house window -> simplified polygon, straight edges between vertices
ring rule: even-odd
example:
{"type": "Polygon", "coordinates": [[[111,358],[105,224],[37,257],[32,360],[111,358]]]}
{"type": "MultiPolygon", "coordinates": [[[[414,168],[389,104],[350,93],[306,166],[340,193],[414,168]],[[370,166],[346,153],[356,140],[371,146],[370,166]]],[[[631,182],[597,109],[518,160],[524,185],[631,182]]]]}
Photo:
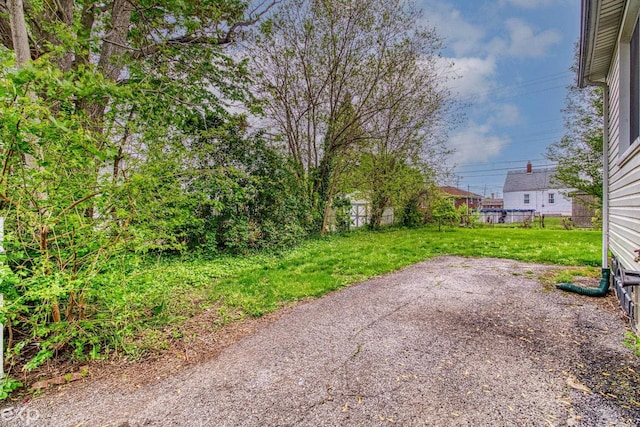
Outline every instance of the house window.
{"type": "Polygon", "coordinates": [[[551,204],[555,203],[555,194],[553,193],[549,193],[548,196],[548,203],[551,204]]]}
{"type": "Polygon", "coordinates": [[[630,145],[637,141],[640,134],[640,29],[637,20],[635,26],[630,42],[630,111],[630,139],[629,143],[630,145]]]}
{"type": "Polygon", "coordinates": [[[530,195],[528,194],[524,194],[524,204],[529,204],[530,202],[530,195]]]}

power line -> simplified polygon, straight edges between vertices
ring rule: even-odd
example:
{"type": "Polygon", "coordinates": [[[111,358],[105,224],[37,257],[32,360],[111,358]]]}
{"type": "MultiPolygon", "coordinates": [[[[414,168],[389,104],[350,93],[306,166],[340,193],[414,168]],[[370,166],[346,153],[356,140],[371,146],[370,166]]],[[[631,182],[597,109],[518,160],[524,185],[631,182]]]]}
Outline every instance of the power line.
{"type": "Polygon", "coordinates": [[[560,88],[566,88],[566,85],[558,85],[541,89],[533,90],[527,90],[523,91],[522,89],[538,86],[549,83],[559,79],[557,78],[555,79],[546,80],[538,83],[533,83],[517,86],[513,86],[499,87],[494,90],[487,92],[483,93],[484,96],[489,96],[491,93],[495,98],[502,99],[509,98],[517,96],[531,94],[553,89],[560,88]]]}
{"type": "MultiPolygon", "coordinates": [[[[529,96],[546,92],[560,88],[565,88],[565,85],[559,85],[557,86],[553,86],[532,91],[527,91],[515,93],[510,95],[496,96],[491,97],[491,101],[495,102],[496,101],[502,101],[511,99],[525,96],[529,96]]],[[[464,98],[460,100],[461,102],[473,104],[472,101],[478,97],[469,95],[466,99],[464,98]]]]}
{"type": "Polygon", "coordinates": [[[544,137],[526,138],[520,138],[511,141],[512,144],[517,145],[525,143],[546,142],[553,143],[557,139],[563,135],[559,133],[557,134],[551,134],[544,137]]]}
{"type": "MultiPolygon", "coordinates": [[[[515,168],[512,167],[508,168],[496,168],[480,170],[465,171],[461,171],[461,173],[467,174],[474,173],[489,172],[498,171],[509,171],[522,170],[525,168],[515,168]]],[[[543,165],[532,165],[532,168],[547,168],[555,166],[555,164],[547,164],[543,165]]]]}
{"type": "MultiPolygon", "coordinates": [[[[565,84],[548,87],[536,90],[521,90],[552,83],[558,80],[564,79],[574,73],[567,71],[565,72],[557,73],[526,81],[521,84],[511,85],[500,87],[496,87],[489,90],[482,94],[483,97],[489,97],[494,98],[491,100],[502,100],[527,95],[535,94],[559,88],[567,88],[569,81],[565,84]]],[[[459,100],[462,102],[471,103],[476,97],[471,95],[459,100]]],[[[453,86],[450,88],[454,91],[465,86],[460,85],[453,86]]]]}
{"type": "Polygon", "coordinates": [[[534,162],[535,161],[539,161],[546,160],[543,158],[539,158],[535,159],[529,159],[509,160],[502,161],[486,162],[477,162],[467,163],[464,165],[470,165],[493,164],[514,163],[518,163],[530,161],[534,162]]]}
{"type": "MultiPolygon", "coordinates": [[[[516,90],[525,87],[533,86],[551,82],[557,80],[567,77],[574,73],[570,71],[563,71],[565,72],[560,72],[538,77],[533,79],[527,80],[522,83],[493,88],[486,93],[489,94],[510,90],[516,90]]],[[[461,85],[458,85],[450,87],[453,89],[464,87],[461,85]]]]}
{"type": "Polygon", "coordinates": [[[468,177],[464,177],[464,176],[461,178],[479,178],[496,177],[500,176],[503,177],[507,175],[504,173],[500,173],[498,174],[494,174],[480,175],[476,175],[468,177]]]}

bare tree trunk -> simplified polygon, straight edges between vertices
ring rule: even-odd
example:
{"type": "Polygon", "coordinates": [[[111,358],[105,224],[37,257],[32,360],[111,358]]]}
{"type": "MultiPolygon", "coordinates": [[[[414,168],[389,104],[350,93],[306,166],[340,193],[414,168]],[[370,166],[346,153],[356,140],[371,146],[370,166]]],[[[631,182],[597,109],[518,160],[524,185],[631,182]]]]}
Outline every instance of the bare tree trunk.
{"type": "MultiPolygon", "coordinates": [[[[16,57],[16,65],[18,69],[23,68],[25,64],[31,60],[30,48],[23,4],[23,0],[8,0],[9,21],[10,21],[12,41],[14,50],[16,57]]],[[[33,169],[37,168],[35,159],[32,155],[24,153],[23,156],[25,163],[29,169],[33,169]]],[[[35,95],[29,91],[29,96],[32,101],[35,101],[35,95]]]]}
{"type": "Polygon", "coordinates": [[[112,80],[117,80],[122,70],[122,60],[118,57],[126,51],[127,36],[128,26],[130,22],[133,8],[128,0],[115,0],[112,5],[110,27],[105,35],[98,65],[105,77],[112,80]]]}
{"type": "Polygon", "coordinates": [[[28,36],[22,0],[8,0],[7,5],[8,3],[9,16],[13,46],[16,56],[17,66],[20,68],[31,59],[28,36]]]}
{"type": "Polygon", "coordinates": [[[385,208],[386,208],[389,202],[389,197],[384,195],[375,195],[371,203],[371,215],[369,225],[372,229],[379,229],[381,226],[385,208]]]}
{"type": "Polygon", "coordinates": [[[327,200],[325,203],[323,213],[323,219],[321,227],[320,234],[323,235],[327,232],[329,217],[331,210],[333,197],[334,195],[336,178],[332,178],[330,186],[327,197],[326,195],[327,200]]]}

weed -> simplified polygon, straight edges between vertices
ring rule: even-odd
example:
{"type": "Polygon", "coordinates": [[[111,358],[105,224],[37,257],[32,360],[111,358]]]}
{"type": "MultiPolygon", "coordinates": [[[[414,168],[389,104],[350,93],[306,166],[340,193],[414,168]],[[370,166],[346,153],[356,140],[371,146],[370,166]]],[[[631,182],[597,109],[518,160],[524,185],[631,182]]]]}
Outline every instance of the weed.
{"type": "Polygon", "coordinates": [[[0,380],[0,400],[4,400],[14,391],[24,385],[20,382],[10,377],[6,376],[0,380]]]}
{"type": "Polygon", "coordinates": [[[632,350],[636,356],[640,356],[640,336],[635,335],[633,332],[628,331],[625,335],[624,345],[626,346],[632,350]]]}
{"type": "Polygon", "coordinates": [[[579,277],[596,278],[600,276],[600,271],[595,268],[588,268],[578,268],[570,269],[558,270],[554,280],[555,280],[555,283],[564,283],[571,282],[579,277]]]}
{"type": "Polygon", "coordinates": [[[136,360],[148,354],[158,354],[162,351],[168,349],[167,335],[163,332],[155,329],[147,329],[142,331],[139,335],[129,340],[124,347],[124,351],[127,357],[136,360]]]}

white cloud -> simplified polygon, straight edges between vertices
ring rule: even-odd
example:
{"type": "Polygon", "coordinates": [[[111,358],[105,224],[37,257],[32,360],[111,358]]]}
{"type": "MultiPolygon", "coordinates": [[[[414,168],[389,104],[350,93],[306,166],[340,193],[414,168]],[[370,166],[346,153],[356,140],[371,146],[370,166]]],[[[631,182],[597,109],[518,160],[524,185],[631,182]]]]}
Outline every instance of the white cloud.
{"type": "MultiPolygon", "coordinates": [[[[471,105],[469,122],[451,133],[448,139],[448,146],[455,151],[446,163],[460,165],[491,160],[501,155],[511,141],[509,137],[496,134],[496,129],[503,129],[521,124],[522,120],[520,110],[515,104],[495,102],[506,89],[501,87],[499,68],[514,58],[537,58],[545,56],[562,38],[560,32],[554,29],[540,29],[521,19],[491,19],[492,23],[483,21],[478,17],[463,15],[460,10],[446,1],[424,1],[427,25],[434,25],[439,35],[444,38],[444,44],[453,57],[443,58],[440,67],[448,76],[456,76],[447,83],[456,98],[471,105]],[[445,66],[454,63],[450,69],[445,66]]],[[[530,9],[552,5],[564,0],[498,0],[499,4],[516,6],[530,9]]]]}
{"type": "Polygon", "coordinates": [[[455,153],[449,159],[452,164],[463,165],[470,163],[483,162],[499,155],[503,149],[510,143],[510,139],[506,137],[491,135],[491,127],[487,124],[482,125],[470,122],[466,127],[452,133],[448,142],[449,148],[455,149],[455,153]]]}
{"type": "Polygon", "coordinates": [[[510,104],[495,104],[492,108],[493,112],[487,122],[488,124],[503,127],[515,126],[521,124],[522,118],[520,114],[520,109],[516,105],[510,104]]]}
{"type": "MultiPolygon", "coordinates": [[[[474,23],[465,18],[459,10],[450,4],[442,2],[433,2],[428,5],[425,11],[426,25],[435,26],[438,33],[443,39],[445,46],[453,51],[455,57],[460,58],[468,56],[491,56],[497,58],[507,57],[526,58],[535,58],[544,56],[550,48],[559,43],[562,37],[559,31],[552,29],[539,31],[523,20],[512,18],[505,21],[506,36],[489,39],[489,29],[474,23]]],[[[523,5],[531,3],[531,8],[561,0],[522,0],[523,5]]],[[[519,4],[521,0],[508,0],[513,3],[519,4]]]]}
{"type": "Polygon", "coordinates": [[[486,58],[472,57],[453,58],[445,59],[445,61],[454,62],[451,71],[454,77],[448,83],[451,90],[456,97],[464,101],[475,100],[484,100],[489,92],[494,89],[496,84],[494,79],[496,72],[496,61],[491,57],[486,58]]]}
{"type": "Polygon", "coordinates": [[[477,52],[482,49],[483,40],[486,36],[485,30],[478,25],[475,25],[464,19],[460,11],[451,5],[445,3],[436,2],[430,3],[425,12],[425,17],[427,25],[436,27],[438,33],[444,40],[445,45],[449,48],[452,49],[457,57],[477,52]]]}
{"type": "MultiPolygon", "coordinates": [[[[562,38],[561,34],[555,30],[548,30],[536,33],[535,29],[524,21],[517,19],[510,19],[506,21],[506,25],[509,35],[508,46],[505,53],[515,57],[539,57],[544,56],[551,47],[559,43],[562,38]]],[[[505,45],[498,44],[493,46],[494,53],[505,52],[502,49],[505,45]]]]}

